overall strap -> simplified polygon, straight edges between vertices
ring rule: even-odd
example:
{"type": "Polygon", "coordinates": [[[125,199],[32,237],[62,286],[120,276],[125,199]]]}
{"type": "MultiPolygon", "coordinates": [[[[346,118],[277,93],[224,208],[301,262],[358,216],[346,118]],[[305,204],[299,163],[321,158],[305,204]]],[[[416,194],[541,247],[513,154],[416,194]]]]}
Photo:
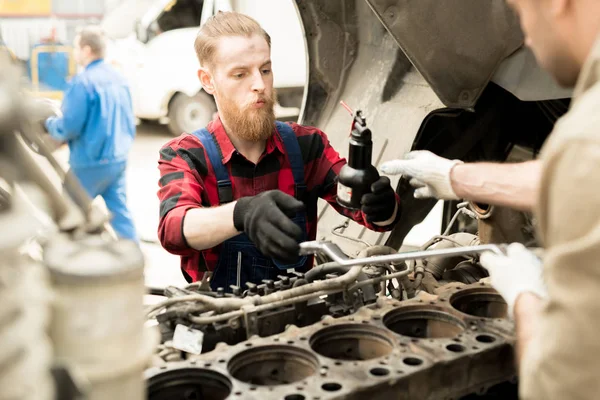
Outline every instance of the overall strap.
{"type": "Polygon", "coordinates": [[[233,201],[232,185],[229,174],[225,166],[222,162],[221,153],[212,134],[207,129],[203,128],[192,133],[195,136],[200,140],[204,148],[205,153],[208,157],[213,168],[217,180],[219,203],[221,205],[233,201]]]}
{"type": "Polygon", "coordinates": [[[278,121],[276,121],[277,130],[281,137],[289,159],[294,180],[295,186],[295,195],[296,199],[303,201],[306,191],[306,186],[304,180],[304,164],[299,144],[295,133],[291,126],[285,123],[278,121]]]}

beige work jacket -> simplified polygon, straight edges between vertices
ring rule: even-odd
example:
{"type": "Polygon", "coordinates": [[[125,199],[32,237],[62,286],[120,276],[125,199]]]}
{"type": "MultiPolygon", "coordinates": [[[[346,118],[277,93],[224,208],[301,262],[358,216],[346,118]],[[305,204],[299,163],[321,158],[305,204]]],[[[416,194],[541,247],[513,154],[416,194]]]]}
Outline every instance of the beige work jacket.
{"type": "Polygon", "coordinates": [[[548,286],[549,300],[541,315],[539,329],[524,354],[521,365],[520,397],[525,400],[555,400],[600,399],[600,37],[579,77],[569,112],[557,122],[541,153],[543,170],[540,194],[535,212],[539,225],[539,233],[546,249],[544,257],[544,277],[548,286]]]}

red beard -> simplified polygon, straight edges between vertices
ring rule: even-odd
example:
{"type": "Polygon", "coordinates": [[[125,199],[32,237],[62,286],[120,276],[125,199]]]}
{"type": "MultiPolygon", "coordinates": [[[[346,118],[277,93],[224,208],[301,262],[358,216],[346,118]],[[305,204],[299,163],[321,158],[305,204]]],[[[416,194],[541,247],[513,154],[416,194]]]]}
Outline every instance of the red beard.
{"type": "Polygon", "coordinates": [[[273,107],[275,102],[274,97],[259,96],[243,106],[238,108],[235,102],[216,92],[219,99],[219,111],[221,118],[227,122],[228,128],[233,131],[229,133],[235,135],[244,141],[257,142],[268,139],[272,134],[274,129],[275,119],[274,111],[273,107]],[[260,108],[256,108],[252,105],[258,100],[264,101],[264,105],[260,108]]]}

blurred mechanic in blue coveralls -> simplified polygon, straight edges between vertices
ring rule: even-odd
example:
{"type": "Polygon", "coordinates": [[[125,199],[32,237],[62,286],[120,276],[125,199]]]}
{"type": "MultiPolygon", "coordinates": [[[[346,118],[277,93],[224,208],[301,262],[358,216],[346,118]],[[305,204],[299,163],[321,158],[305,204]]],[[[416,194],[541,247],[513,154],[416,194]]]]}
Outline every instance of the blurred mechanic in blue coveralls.
{"type": "Polygon", "coordinates": [[[138,236],[127,204],[126,189],[126,172],[127,160],[135,135],[135,123],[132,100],[126,79],[103,60],[106,44],[104,35],[100,27],[90,26],[80,30],[74,41],[74,58],[83,70],[73,78],[64,94],[61,117],[50,117],[45,122],[45,128],[54,139],[68,143],[70,154],[69,163],[73,172],[91,197],[102,196],[112,216],[111,224],[120,238],[138,241],[138,236]]]}

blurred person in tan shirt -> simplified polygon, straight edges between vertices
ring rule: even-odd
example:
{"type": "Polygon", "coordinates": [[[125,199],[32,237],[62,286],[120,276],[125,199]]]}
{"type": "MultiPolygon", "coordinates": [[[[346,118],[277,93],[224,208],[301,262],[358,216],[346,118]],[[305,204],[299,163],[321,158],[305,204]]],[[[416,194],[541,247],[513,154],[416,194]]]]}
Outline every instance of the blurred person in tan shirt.
{"type": "Polygon", "coordinates": [[[600,75],[600,0],[506,0],[519,15],[527,45],[532,49],[540,65],[549,71],[562,86],[575,88],[569,112],[559,120],[541,152],[540,160],[522,164],[506,165],[487,163],[483,166],[444,159],[427,152],[414,152],[405,159],[391,161],[382,167],[384,172],[410,176],[412,185],[417,187],[416,197],[468,198],[525,209],[532,208],[539,224],[538,234],[545,247],[543,261],[520,244],[510,245],[505,256],[487,253],[482,255],[481,263],[489,270],[492,284],[507,301],[510,315],[516,323],[521,398],[550,400],[595,399],[600,397],[600,75]],[[510,190],[520,186],[522,190],[510,190]]]}

